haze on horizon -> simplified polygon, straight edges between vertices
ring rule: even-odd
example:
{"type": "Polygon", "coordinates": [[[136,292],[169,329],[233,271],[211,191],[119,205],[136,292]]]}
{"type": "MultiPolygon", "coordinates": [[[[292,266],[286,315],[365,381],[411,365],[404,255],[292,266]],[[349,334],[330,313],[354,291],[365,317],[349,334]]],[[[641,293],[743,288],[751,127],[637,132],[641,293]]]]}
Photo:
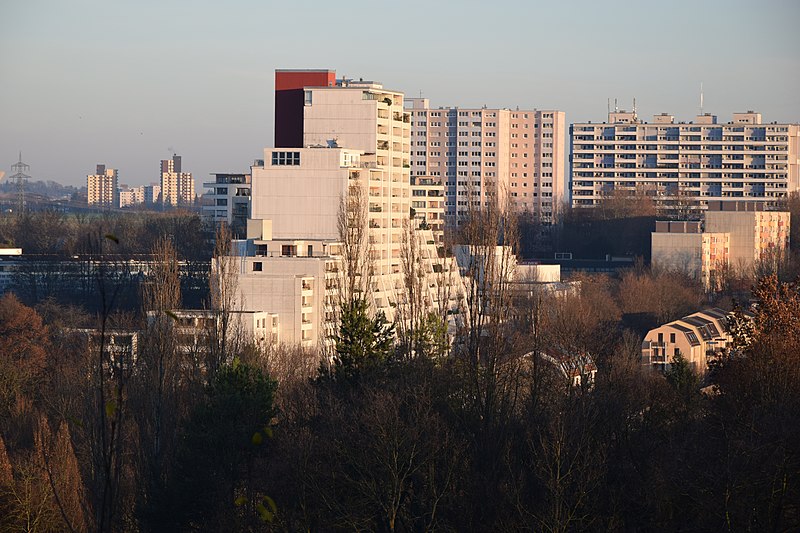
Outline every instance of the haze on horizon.
{"type": "Polygon", "coordinates": [[[0,168],[7,173],[21,151],[34,179],[81,186],[99,162],[120,170],[120,183],[138,185],[158,180],[159,160],[182,154],[185,170],[193,172],[198,188],[210,172],[245,172],[272,142],[275,68],[332,68],[341,76],[376,80],[413,98],[422,94],[435,106],[554,108],[567,112],[567,122],[605,121],[607,100],[617,98],[621,108],[629,109],[635,96],[639,115],[647,121],[654,113],[667,112],[689,122],[699,111],[700,82],[704,85],[705,110],[728,122],[732,113],[750,109],[761,112],[765,121],[800,122],[800,32],[796,32],[800,3],[795,0],[744,1],[602,2],[539,3],[519,1],[404,2],[386,6],[361,0],[319,3],[236,1],[224,5],[211,1],[144,0],[126,5],[96,0],[5,0],[0,7],[0,74],[0,168]]]}

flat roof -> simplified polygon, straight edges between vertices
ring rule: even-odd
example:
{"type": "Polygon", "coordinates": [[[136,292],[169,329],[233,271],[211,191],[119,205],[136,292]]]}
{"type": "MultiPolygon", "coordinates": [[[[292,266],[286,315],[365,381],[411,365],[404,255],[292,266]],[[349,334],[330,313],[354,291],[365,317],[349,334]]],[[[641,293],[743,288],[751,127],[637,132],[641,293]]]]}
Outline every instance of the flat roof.
{"type": "Polygon", "coordinates": [[[299,69],[275,69],[275,72],[335,72],[335,69],[306,69],[303,68],[299,69]]]}

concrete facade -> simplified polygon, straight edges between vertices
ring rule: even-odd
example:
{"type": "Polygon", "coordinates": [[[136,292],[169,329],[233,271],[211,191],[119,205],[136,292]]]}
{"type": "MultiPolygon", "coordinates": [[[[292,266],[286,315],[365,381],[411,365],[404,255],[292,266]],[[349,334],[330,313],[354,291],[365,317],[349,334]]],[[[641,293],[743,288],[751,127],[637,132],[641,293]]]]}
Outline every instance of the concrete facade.
{"type": "Polygon", "coordinates": [[[755,112],[735,113],[731,122],[718,125],[717,117],[709,114],[700,115],[692,122],[675,122],[674,116],[666,114],[656,115],[651,123],[640,121],[635,112],[609,112],[608,123],[575,123],[570,126],[570,183],[571,205],[578,208],[598,205],[605,195],[616,193],[624,194],[643,193],[653,196],[658,207],[664,210],[704,210],[710,201],[728,201],[756,199],[774,207],[791,192],[800,190],[800,124],[762,123],[761,115],[755,112]]]}
{"type": "Polygon", "coordinates": [[[656,221],[656,231],[651,234],[652,264],[658,268],[686,273],[700,281],[706,290],[710,289],[716,272],[730,263],[731,234],[727,232],[703,232],[701,222],[693,221],[656,221]]]}
{"type": "Polygon", "coordinates": [[[446,188],[446,215],[452,224],[469,215],[469,210],[489,205],[493,197],[519,211],[531,213],[545,224],[550,224],[565,198],[566,187],[564,166],[566,125],[564,112],[553,110],[523,110],[472,108],[430,107],[428,99],[406,99],[406,110],[411,113],[412,128],[411,149],[412,176],[431,176],[441,178],[446,188]]]}
{"type": "Polygon", "coordinates": [[[688,273],[702,282],[706,290],[715,288],[715,275],[723,269],[732,268],[747,275],[762,261],[774,268],[785,260],[790,240],[790,212],[764,211],[764,204],[759,202],[710,202],[703,221],[656,221],[656,231],[651,234],[652,264],[660,268],[688,273]]]}
{"type": "Polygon", "coordinates": [[[725,232],[730,234],[730,251],[729,262],[734,268],[749,269],[761,260],[782,261],[789,247],[790,237],[790,212],[765,211],[763,204],[752,202],[725,203],[721,202],[710,203],[705,216],[705,229],[709,232],[725,232]]]}
{"type": "Polygon", "coordinates": [[[145,203],[145,186],[134,187],[132,188],[124,184],[119,187],[119,207],[124,208],[145,203]]]}
{"type": "Polygon", "coordinates": [[[239,287],[244,308],[277,313],[281,326],[281,341],[319,347],[331,341],[344,275],[343,246],[340,242],[339,219],[344,204],[363,240],[357,247],[368,272],[359,276],[360,291],[366,291],[373,312],[383,312],[389,321],[401,320],[407,303],[402,252],[410,237],[414,239],[419,253],[417,263],[422,272],[422,298],[425,308],[438,311],[451,304],[450,300],[439,302],[439,286],[433,278],[458,276],[457,267],[443,258],[435,244],[440,241],[430,228],[421,227],[411,219],[410,140],[410,115],[403,110],[404,95],[371,81],[327,80],[332,71],[276,71],[276,102],[286,100],[287,108],[276,114],[276,140],[280,128],[281,147],[265,149],[263,161],[252,167],[252,201],[246,243],[240,243],[239,287]]]}
{"type": "Polygon", "coordinates": [[[337,217],[341,200],[347,194],[349,180],[358,181],[362,171],[364,175],[363,181],[370,182],[370,174],[378,171],[374,164],[362,166],[361,151],[337,148],[305,148],[289,149],[267,148],[264,152],[263,166],[253,166],[251,219],[258,220],[266,219],[272,221],[272,238],[277,240],[284,239],[305,239],[327,241],[338,241],[337,217]]]}

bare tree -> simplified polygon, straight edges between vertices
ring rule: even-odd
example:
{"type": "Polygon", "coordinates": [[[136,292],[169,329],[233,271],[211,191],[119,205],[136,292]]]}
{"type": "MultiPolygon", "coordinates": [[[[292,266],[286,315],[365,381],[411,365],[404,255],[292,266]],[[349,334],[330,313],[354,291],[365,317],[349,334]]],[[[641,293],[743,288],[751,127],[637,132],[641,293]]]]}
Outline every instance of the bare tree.
{"type": "Polygon", "coordinates": [[[418,347],[418,338],[423,319],[431,303],[427,297],[428,288],[426,281],[427,275],[422,255],[424,244],[413,219],[404,219],[401,246],[401,264],[405,293],[398,303],[398,316],[396,321],[401,344],[407,352],[408,357],[417,353],[418,347]]]}
{"type": "Polygon", "coordinates": [[[339,296],[341,302],[348,302],[357,299],[365,298],[371,286],[370,280],[372,271],[371,250],[369,239],[370,228],[368,221],[368,198],[364,185],[358,181],[351,181],[348,186],[347,194],[340,199],[340,205],[337,217],[337,225],[340,241],[342,257],[339,296]]]}
{"type": "Polygon", "coordinates": [[[232,246],[232,233],[230,227],[223,223],[218,227],[215,238],[216,242],[212,262],[212,270],[210,280],[211,308],[215,319],[209,332],[210,340],[210,358],[208,371],[212,373],[221,365],[231,361],[233,355],[241,351],[244,341],[243,325],[237,312],[243,310],[239,295],[238,279],[241,259],[232,246]]]}
{"type": "Polygon", "coordinates": [[[142,295],[142,304],[144,312],[155,311],[161,313],[179,308],[181,304],[180,278],[177,252],[171,238],[163,236],[156,241],[151,250],[152,264],[151,270],[147,280],[143,286],[142,295]]]}
{"type": "MultiPolygon", "coordinates": [[[[472,496],[477,499],[473,504],[493,498],[500,482],[502,457],[508,444],[511,414],[516,410],[522,384],[520,371],[523,365],[512,321],[511,281],[515,264],[514,252],[518,244],[516,218],[513,212],[502,208],[507,204],[494,194],[484,207],[471,203],[468,218],[463,222],[460,234],[461,248],[460,266],[464,275],[465,293],[463,315],[464,326],[458,336],[455,349],[456,361],[465,382],[465,409],[476,422],[471,429],[475,465],[472,496]]],[[[494,519],[490,513],[473,515],[471,528],[479,528],[494,519]]]]}

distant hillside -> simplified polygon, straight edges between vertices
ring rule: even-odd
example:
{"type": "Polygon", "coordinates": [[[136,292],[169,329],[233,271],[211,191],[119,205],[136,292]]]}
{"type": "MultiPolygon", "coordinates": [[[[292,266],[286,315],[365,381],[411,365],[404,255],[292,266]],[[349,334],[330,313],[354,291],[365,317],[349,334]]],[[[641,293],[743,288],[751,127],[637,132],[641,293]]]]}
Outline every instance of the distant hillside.
{"type": "MultiPolygon", "coordinates": [[[[74,194],[85,188],[80,188],[72,186],[66,186],[53,181],[29,181],[26,186],[26,192],[31,194],[38,195],[48,198],[56,199],[66,197],[70,197],[74,194]]],[[[16,193],[16,183],[9,182],[5,180],[0,183],[0,193],[16,193]]]]}

